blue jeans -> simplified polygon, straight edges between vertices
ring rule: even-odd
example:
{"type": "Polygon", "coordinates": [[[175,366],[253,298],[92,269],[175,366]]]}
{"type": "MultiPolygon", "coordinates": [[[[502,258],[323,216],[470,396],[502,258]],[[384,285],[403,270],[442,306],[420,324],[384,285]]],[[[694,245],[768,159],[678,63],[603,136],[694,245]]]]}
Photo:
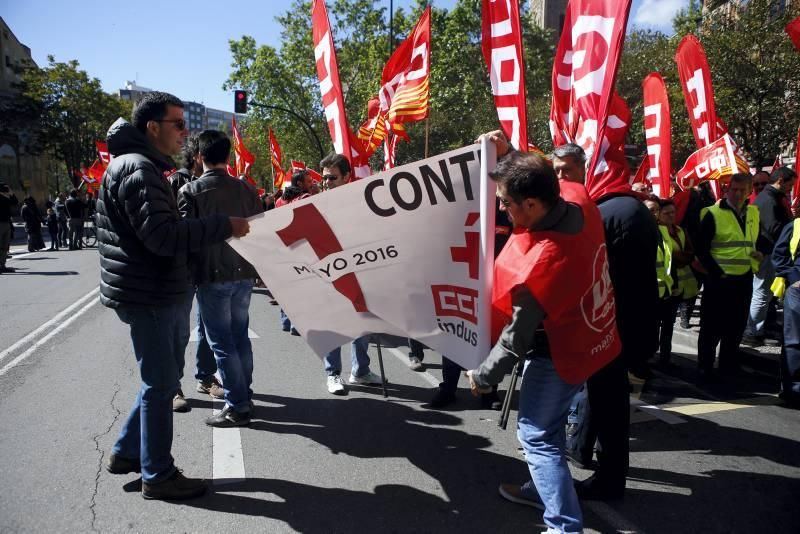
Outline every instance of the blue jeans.
{"type": "Polygon", "coordinates": [[[558,376],[550,357],[536,356],[526,362],[519,396],[518,439],[525,451],[530,473],[537,491],[545,506],[544,521],[548,527],[558,532],[582,532],[582,513],[564,453],[566,437],[565,427],[571,402],[582,385],[568,385],[558,376]]]}
{"type": "Polygon", "coordinates": [[[745,335],[752,337],[763,337],[765,325],[769,304],[773,296],[771,289],[775,276],[775,271],[769,254],[761,264],[759,271],[753,276],[753,289],[750,306],[749,317],[745,331],[745,335]]]}
{"type": "Polygon", "coordinates": [[[784,299],[784,342],[781,357],[781,386],[782,392],[800,401],[800,289],[790,286],[786,288],[784,299]]]}
{"type": "MultiPolygon", "coordinates": [[[[216,372],[217,368],[213,353],[210,348],[207,341],[200,311],[198,306],[197,316],[198,332],[198,343],[196,353],[196,371],[195,378],[200,381],[204,381],[211,378],[216,372]]],[[[184,304],[184,309],[178,318],[179,320],[178,326],[180,338],[183,340],[184,350],[188,343],[191,332],[191,310],[195,294],[195,288],[193,285],[188,292],[184,304]]],[[[183,372],[185,364],[185,359],[183,354],[181,354],[179,373],[179,380],[183,378],[183,372]]]]}
{"type": "MultiPolygon", "coordinates": [[[[358,377],[363,376],[370,372],[369,364],[370,360],[367,350],[369,341],[369,336],[363,336],[352,341],[351,346],[351,375],[358,377]]],[[[324,358],[324,365],[326,373],[330,376],[341,374],[342,367],[341,350],[340,346],[327,354],[324,358]]]]}
{"type": "Polygon", "coordinates": [[[126,459],[139,459],[141,463],[142,481],[149,483],[157,483],[168,479],[176,471],[171,451],[173,431],[172,399],[179,388],[179,371],[185,347],[178,328],[185,307],[182,302],[163,307],[135,307],[119,308],[115,310],[120,319],[129,326],[135,355],[139,367],[142,385],[118,438],[112,449],[112,453],[126,459]]]}
{"type": "Polygon", "coordinates": [[[212,283],[199,286],[197,290],[197,297],[209,345],[215,356],[218,368],[221,376],[226,404],[241,413],[249,411],[252,394],[253,352],[248,334],[249,322],[249,308],[254,280],[240,280],[239,281],[212,283]]]}

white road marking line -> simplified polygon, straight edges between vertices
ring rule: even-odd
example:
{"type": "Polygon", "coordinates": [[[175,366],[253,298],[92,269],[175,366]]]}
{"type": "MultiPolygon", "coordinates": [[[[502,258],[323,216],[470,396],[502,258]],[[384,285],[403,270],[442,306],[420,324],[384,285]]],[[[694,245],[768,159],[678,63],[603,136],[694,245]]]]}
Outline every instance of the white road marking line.
{"type": "Polygon", "coordinates": [[[684,423],[687,421],[671,412],[670,412],[653,405],[644,402],[637,398],[631,397],[630,401],[631,405],[635,406],[638,410],[649,414],[666,423],[671,425],[684,423]]]}
{"type": "Polygon", "coordinates": [[[59,313],[54,317],[0,353],[0,361],[11,353],[34,339],[58,322],[63,319],[88,300],[94,298],[99,291],[99,288],[95,288],[87,294],[82,297],[77,301],[59,313]]]}
{"type": "MultiPolygon", "coordinates": [[[[222,428],[212,427],[212,476],[215,485],[227,484],[244,481],[246,477],[244,465],[240,427],[222,428]]],[[[224,406],[224,401],[214,401],[214,408],[212,412],[215,416],[224,406]]]]}
{"type": "MultiPolygon", "coordinates": [[[[99,301],[99,299],[92,299],[89,303],[68,318],[35,343],[27,350],[12,360],[0,370],[0,376],[4,375],[11,369],[36,351],[39,347],[43,345],[58,334],[87,311],[99,301]]],[[[92,297],[91,293],[86,297],[92,297]]]]}
{"type": "MultiPolygon", "coordinates": [[[[433,386],[438,387],[441,381],[426,371],[420,372],[416,372],[412,371],[413,374],[418,376],[433,386]]],[[[407,366],[409,363],[408,356],[396,348],[385,348],[384,351],[388,351],[393,355],[399,360],[407,366]]]]}
{"type": "MultiPolygon", "coordinates": [[[[191,342],[199,342],[199,331],[197,327],[192,329],[189,340],[191,342]]],[[[260,339],[260,336],[256,334],[253,330],[248,328],[248,338],[253,339],[260,339]]]]}
{"type": "Polygon", "coordinates": [[[7,259],[7,261],[12,261],[10,260],[18,259],[30,256],[37,254],[37,252],[30,252],[28,253],[16,255],[12,255],[12,257],[7,259]]]}

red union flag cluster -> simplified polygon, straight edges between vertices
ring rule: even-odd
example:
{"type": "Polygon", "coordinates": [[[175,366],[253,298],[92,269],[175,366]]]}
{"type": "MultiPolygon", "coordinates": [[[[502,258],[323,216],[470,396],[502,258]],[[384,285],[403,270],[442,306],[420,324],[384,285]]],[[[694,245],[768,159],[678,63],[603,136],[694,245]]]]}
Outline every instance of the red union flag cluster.
{"type": "Polygon", "coordinates": [[[482,0],[482,47],[484,59],[488,67],[493,95],[501,128],[512,145],[519,150],[526,150],[528,146],[526,102],[524,68],[518,0],[482,0]]]}
{"type": "Polygon", "coordinates": [[[610,193],[629,191],[628,170],[623,151],[625,134],[630,122],[630,113],[624,102],[614,91],[615,77],[620,58],[631,0],[609,1],[573,0],[568,4],[563,30],[556,53],[552,76],[552,103],[550,117],[551,133],[555,147],[567,143],[577,143],[583,147],[589,158],[587,169],[586,188],[594,200],[610,193]]]}
{"type": "Polygon", "coordinates": [[[735,173],[749,173],[749,167],[743,159],[736,154],[736,145],[728,134],[724,134],[721,138],[710,144],[699,149],[688,158],[684,166],[677,174],[678,185],[685,190],[705,181],[713,181],[717,183],[724,181],[735,173]]]}
{"type": "Polygon", "coordinates": [[[273,186],[275,190],[282,189],[286,176],[286,174],[281,165],[282,157],[281,149],[271,127],[269,130],[269,135],[271,158],[271,163],[273,171],[273,186]]]}

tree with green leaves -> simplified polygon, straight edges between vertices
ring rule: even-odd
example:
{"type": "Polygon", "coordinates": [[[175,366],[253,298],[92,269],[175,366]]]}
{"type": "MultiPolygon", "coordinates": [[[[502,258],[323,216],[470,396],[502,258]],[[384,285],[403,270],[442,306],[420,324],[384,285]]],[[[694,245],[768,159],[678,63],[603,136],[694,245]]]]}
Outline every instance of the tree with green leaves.
{"type": "Polygon", "coordinates": [[[90,78],[86,72],[79,69],[79,61],[57,62],[53,56],[48,56],[48,66],[43,68],[29,67],[23,72],[20,100],[35,102],[39,107],[40,115],[35,134],[38,140],[38,150],[49,150],[70,169],[77,169],[81,166],[90,164],[97,156],[95,141],[105,139],[107,128],[119,117],[131,117],[131,103],[103,92],[98,78],[90,78]]]}

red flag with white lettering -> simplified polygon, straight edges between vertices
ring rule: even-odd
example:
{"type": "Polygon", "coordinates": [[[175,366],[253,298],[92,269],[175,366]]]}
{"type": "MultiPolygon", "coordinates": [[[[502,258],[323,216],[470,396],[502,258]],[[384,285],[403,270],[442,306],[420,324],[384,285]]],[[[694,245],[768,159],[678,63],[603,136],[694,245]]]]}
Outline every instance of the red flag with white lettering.
{"type": "Polygon", "coordinates": [[[97,151],[101,162],[104,166],[108,166],[110,162],[110,155],[108,150],[107,143],[99,140],[95,141],[97,151]]]}
{"type": "Polygon", "coordinates": [[[335,47],[327,11],[324,0],[313,0],[312,7],[312,35],[316,65],[323,106],[332,142],[336,153],[344,155],[350,161],[355,179],[370,175],[367,157],[364,153],[358,138],[352,135],[347,119],[343,93],[340,81],[335,47]]]}
{"type": "Polygon", "coordinates": [[[689,156],[684,166],[677,174],[678,185],[683,189],[691,188],[704,181],[710,181],[717,184],[721,181],[727,181],[733,173],[749,173],[749,165],[736,154],[736,145],[727,133],[721,138],[710,144],[701,148],[689,156]]]}
{"type": "Polygon", "coordinates": [[[528,146],[527,135],[527,121],[524,68],[518,0],[482,0],[482,47],[484,59],[489,71],[493,96],[501,127],[512,146],[519,150],[524,150],[528,146]]]}
{"type": "Polygon", "coordinates": [[[792,41],[796,48],[800,49],[800,17],[797,17],[788,23],[785,28],[785,31],[792,41]]]}
{"type": "Polygon", "coordinates": [[[589,159],[586,176],[586,187],[592,199],[596,200],[611,193],[630,191],[629,170],[624,157],[624,137],[630,122],[630,112],[624,102],[613,90],[631,4],[630,0],[611,1],[593,0],[573,0],[568,4],[563,30],[556,54],[552,75],[552,103],[550,115],[551,133],[555,147],[570,142],[582,145],[589,159]]]}
{"type": "Polygon", "coordinates": [[[660,74],[654,72],[648,75],[643,82],[644,127],[647,146],[648,178],[654,193],[661,198],[669,198],[671,194],[670,176],[671,172],[671,125],[669,101],[664,81],[660,74]]]}

